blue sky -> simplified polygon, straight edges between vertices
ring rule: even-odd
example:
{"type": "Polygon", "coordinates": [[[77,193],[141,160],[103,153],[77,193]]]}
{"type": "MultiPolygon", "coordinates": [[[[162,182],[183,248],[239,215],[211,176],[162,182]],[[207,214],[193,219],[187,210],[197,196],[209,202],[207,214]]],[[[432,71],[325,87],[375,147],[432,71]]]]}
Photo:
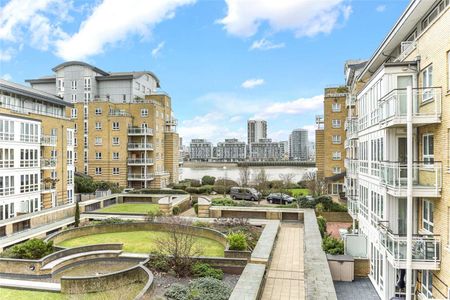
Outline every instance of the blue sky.
{"type": "Polygon", "coordinates": [[[285,140],[293,128],[308,128],[313,136],[314,116],[322,112],[323,89],[327,86],[343,82],[343,65],[347,59],[369,58],[407,5],[407,0],[374,1],[324,0],[113,0],[94,1],[68,0],[2,0],[0,5],[0,77],[21,83],[26,79],[51,74],[51,68],[66,60],[83,60],[107,71],[151,70],[160,77],[162,89],[171,95],[176,116],[179,120],[179,132],[186,142],[193,138],[206,138],[214,142],[234,136],[246,141],[246,119],[251,118],[265,118],[269,125],[269,136],[276,140],[285,140]]]}

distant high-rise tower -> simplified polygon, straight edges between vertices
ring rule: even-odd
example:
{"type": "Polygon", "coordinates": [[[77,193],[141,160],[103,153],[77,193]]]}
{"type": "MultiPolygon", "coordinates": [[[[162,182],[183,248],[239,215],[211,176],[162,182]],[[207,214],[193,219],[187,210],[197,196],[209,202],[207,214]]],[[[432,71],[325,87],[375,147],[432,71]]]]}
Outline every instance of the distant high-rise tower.
{"type": "Polygon", "coordinates": [[[309,145],[308,136],[308,131],[305,129],[297,129],[293,130],[289,137],[289,155],[290,159],[305,161],[308,160],[308,149],[309,145]]]}
{"type": "Polygon", "coordinates": [[[253,143],[257,142],[261,139],[266,139],[267,137],[267,121],[263,120],[248,120],[248,144],[250,147],[251,143],[253,143]]]}

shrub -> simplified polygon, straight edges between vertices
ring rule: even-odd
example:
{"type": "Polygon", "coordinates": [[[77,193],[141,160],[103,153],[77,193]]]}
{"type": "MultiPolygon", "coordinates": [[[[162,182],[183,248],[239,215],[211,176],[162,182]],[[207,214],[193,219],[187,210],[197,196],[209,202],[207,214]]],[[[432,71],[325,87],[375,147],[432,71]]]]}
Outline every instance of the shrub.
{"type": "Polygon", "coordinates": [[[171,285],[165,292],[164,296],[171,300],[226,300],[230,297],[232,290],[229,286],[220,280],[208,277],[203,278],[198,278],[193,280],[186,286],[176,283],[171,285]]]}
{"type": "Polygon", "coordinates": [[[74,225],[75,227],[79,227],[80,223],[80,210],[78,201],[76,201],[75,213],[74,218],[74,225]]]}
{"type": "Polygon", "coordinates": [[[198,203],[198,197],[196,197],[192,199],[191,202],[191,206],[193,206],[198,203]]]}
{"type": "Polygon", "coordinates": [[[188,193],[193,194],[199,194],[200,192],[200,188],[196,187],[187,187],[185,191],[188,193]]]}
{"type": "Polygon", "coordinates": [[[322,248],[326,253],[334,255],[343,254],[344,254],[344,244],[343,240],[337,239],[331,236],[327,235],[325,235],[322,241],[322,248]]]}
{"type": "Polygon", "coordinates": [[[186,179],[185,182],[188,183],[189,183],[190,187],[200,187],[201,185],[201,184],[200,180],[194,179],[186,179]]]}
{"type": "Polygon", "coordinates": [[[193,207],[196,214],[197,216],[198,214],[198,203],[195,203],[193,207]]]}
{"type": "Polygon", "coordinates": [[[88,177],[80,176],[76,176],[74,177],[75,189],[75,193],[91,193],[95,192],[96,188],[96,187],[92,178],[88,177]]]}
{"type": "Polygon", "coordinates": [[[135,190],[130,192],[130,194],[187,194],[187,192],[183,190],[175,189],[142,189],[138,190],[135,190]]]}
{"type": "Polygon", "coordinates": [[[181,211],[180,207],[176,206],[172,208],[172,214],[174,215],[178,215],[182,212],[181,211]]]}
{"type": "Polygon", "coordinates": [[[317,221],[320,233],[322,238],[324,238],[324,237],[326,233],[326,221],[327,223],[326,219],[321,216],[319,216],[318,218],[317,216],[317,221]]]}
{"type": "Polygon", "coordinates": [[[130,223],[134,221],[132,220],[126,220],[115,217],[110,217],[112,218],[102,219],[104,220],[95,221],[95,224],[102,225],[113,224],[117,224],[130,223]]]}
{"type": "Polygon", "coordinates": [[[258,205],[250,201],[237,201],[227,198],[216,198],[211,201],[211,205],[214,206],[233,206],[248,207],[252,207],[258,205]]]}
{"type": "Polygon", "coordinates": [[[154,220],[158,217],[160,217],[164,214],[159,210],[155,210],[157,211],[148,211],[146,218],[147,221],[151,222],[156,221],[154,220]]]}
{"type": "Polygon", "coordinates": [[[204,175],[206,176],[203,176],[201,181],[202,185],[214,185],[216,178],[212,176],[204,175]]]}
{"type": "Polygon", "coordinates": [[[6,250],[0,254],[1,257],[4,257],[20,259],[40,259],[54,252],[53,245],[53,241],[46,242],[40,239],[31,239],[27,241],[14,246],[6,250]]]}
{"type": "Polygon", "coordinates": [[[218,194],[229,193],[232,186],[238,186],[238,183],[232,180],[228,179],[217,179],[214,184],[214,191],[218,193],[218,194]]]}
{"type": "Polygon", "coordinates": [[[300,197],[298,201],[299,207],[304,208],[315,208],[316,204],[317,204],[316,200],[313,201],[309,200],[305,197],[300,197]]]}
{"type": "Polygon", "coordinates": [[[209,264],[196,262],[192,267],[192,272],[195,277],[209,277],[217,279],[222,280],[224,274],[222,270],[211,267],[209,264]]]}
{"type": "Polygon", "coordinates": [[[187,184],[174,184],[173,187],[173,189],[181,190],[185,190],[188,186],[187,184]]]}
{"type": "Polygon", "coordinates": [[[316,212],[318,213],[322,213],[324,211],[324,207],[322,203],[318,203],[315,208],[316,212]]]}
{"type": "Polygon", "coordinates": [[[336,212],[346,212],[347,210],[347,206],[345,205],[334,202],[333,202],[330,204],[329,211],[336,212]]]}
{"type": "Polygon", "coordinates": [[[211,185],[205,185],[199,188],[199,194],[206,194],[210,195],[213,190],[213,186],[211,185]]]}
{"type": "Polygon", "coordinates": [[[247,250],[248,245],[247,242],[246,236],[244,233],[240,232],[232,232],[227,235],[227,239],[229,243],[229,249],[232,250],[236,250],[240,251],[247,250]]]}
{"type": "Polygon", "coordinates": [[[157,252],[153,252],[150,256],[149,263],[150,268],[162,272],[168,272],[170,269],[170,263],[168,257],[164,255],[157,252]]]}

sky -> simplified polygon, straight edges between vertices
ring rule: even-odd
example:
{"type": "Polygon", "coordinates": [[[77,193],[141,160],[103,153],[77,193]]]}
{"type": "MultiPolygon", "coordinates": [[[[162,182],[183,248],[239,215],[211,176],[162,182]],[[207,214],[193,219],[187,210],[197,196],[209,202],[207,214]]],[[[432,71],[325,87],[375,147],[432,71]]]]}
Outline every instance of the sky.
{"type": "Polygon", "coordinates": [[[304,128],[309,130],[310,141],[314,139],[315,115],[323,113],[323,88],[344,83],[344,62],[349,59],[366,59],[370,57],[406,7],[409,0],[144,0],[0,0],[0,78],[24,84],[24,80],[51,74],[54,66],[68,60],[81,60],[107,71],[129,71],[150,70],[159,77],[162,89],[171,95],[174,112],[179,121],[178,131],[186,145],[193,138],[204,138],[216,143],[226,138],[238,138],[246,142],[247,119],[264,119],[268,121],[268,137],[276,141],[286,140],[293,129],[304,128]]]}

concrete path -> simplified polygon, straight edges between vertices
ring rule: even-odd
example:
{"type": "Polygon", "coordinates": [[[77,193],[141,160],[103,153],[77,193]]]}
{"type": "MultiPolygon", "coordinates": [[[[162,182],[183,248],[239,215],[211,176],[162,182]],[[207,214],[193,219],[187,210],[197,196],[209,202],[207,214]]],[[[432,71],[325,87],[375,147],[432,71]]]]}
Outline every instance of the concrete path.
{"type": "Polygon", "coordinates": [[[197,216],[193,207],[191,208],[190,208],[187,210],[181,213],[180,215],[184,217],[195,217],[197,216]]]}
{"type": "Polygon", "coordinates": [[[264,300],[272,299],[287,300],[294,300],[305,299],[304,269],[303,246],[303,225],[299,223],[282,223],[281,226],[273,255],[267,274],[265,285],[261,299],[264,300]]]}
{"type": "Polygon", "coordinates": [[[10,279],[0,278],[0,286],[3,287],[7,287],[19,289],[36,290],[46,291],[59,292],[61,289],[61,285],[58,283],[56,283],[37,281],[18,280],[10,279]]]}

